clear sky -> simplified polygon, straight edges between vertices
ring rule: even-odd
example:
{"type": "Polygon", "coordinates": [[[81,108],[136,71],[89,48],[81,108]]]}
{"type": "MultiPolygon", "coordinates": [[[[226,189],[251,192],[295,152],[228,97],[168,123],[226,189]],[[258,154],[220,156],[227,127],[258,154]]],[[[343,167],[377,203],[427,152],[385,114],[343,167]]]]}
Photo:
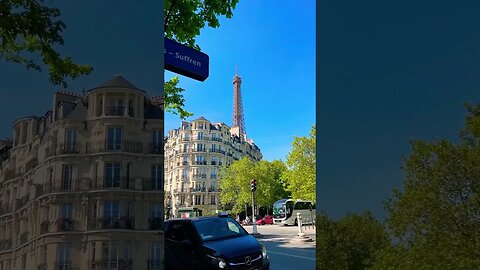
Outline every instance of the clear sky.
{"type": "MultiPolygon", "coordinates": [[[[160,65],[163,55],[159,38],[163,34],[159,30],[163,22],[160,12],[163,8],[161,1],[142,1],[142,7],[135,0],[86,0],[84,1],[55,1],[50,3],[61,9],[63,19],[68,28],[64,31],[65,46],[59,47],[61,51],[70,56],[78,63],[94,65],[94,72],[88,76],[81,77],[70,83],[68,91],[80,93],[83,87],[87,90],[96,86],[107,80],[116,74],[120,74],[138,87],[145,90],[151,95],[159,95],[162,86],[160,65]]],[[[22,65],[0,62],[0,138],[12,136],[12,122],[18,118],[31,115],[42,116],[48,110],[52,108],[52,93],[60,88],[49,83],[47,72],[27,71],[22,65]]]]}
{"type": "Polygon", "coordinates": [[[463,102],[480,102],[480,2],[476,1],[347,1],[322,1],[318,8],[318,94],[318,124],[319,152],[317,156],[318,170],[317,195],[319,207],[336,218],[348,212],[355,212],[370,209],[379,217],[384,217],[383,201],[390,196],[393,187],[400,187],[403,179],[401,156],[410,154],[409,139],[416,138],[424,139],[443,138],[457,140],[458,129],[462,127],[465,115],[463,102]]]}
{"type": "MultiPolygon", "coordinates": [[[[204,83],[180,76],[180,87],[185,88],[186,108],[195,114],[190,120],[203,116],[213,122],[224,122],[231,126],[232,122],[233,79],[237,64],[242,83],[243,107],[247,134],[260,148],[266,160],[280,159],[285,160],[294,136],[308,136],[311,127],[315,122],[315,76],[316,72],[315,59],[315,0],[303,1],[301,5],[291,5],[292,2],[273,0],[264,1],[240,0],[236,8],[232,19],[221,19],[221,26],[215,29],[209,28],[203,30],[197,41],[203,52],[210,56],[210,76],[204,83]]],[[[181,122],[178,116],[166,113],[165,123],[166,131],[179,127],[181,122]]],[[[167,71],[165,78],[170,78],[176,75],[167,71]]]]}

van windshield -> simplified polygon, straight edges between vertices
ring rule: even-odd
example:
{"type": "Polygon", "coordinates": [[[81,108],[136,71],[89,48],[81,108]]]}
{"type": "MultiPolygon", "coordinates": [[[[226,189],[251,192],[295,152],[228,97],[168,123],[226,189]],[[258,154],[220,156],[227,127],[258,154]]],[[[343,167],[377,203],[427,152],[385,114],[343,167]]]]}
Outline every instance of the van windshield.
{"type": "Polygon", "coordinates": [[[219,218],[217,219],[212,219],[198,220],[193,223],[202,241],[207,241],[218,240],[222,238],[230,238],[243,236],[247,234],[243,228],[231,218],[219,218]]]}

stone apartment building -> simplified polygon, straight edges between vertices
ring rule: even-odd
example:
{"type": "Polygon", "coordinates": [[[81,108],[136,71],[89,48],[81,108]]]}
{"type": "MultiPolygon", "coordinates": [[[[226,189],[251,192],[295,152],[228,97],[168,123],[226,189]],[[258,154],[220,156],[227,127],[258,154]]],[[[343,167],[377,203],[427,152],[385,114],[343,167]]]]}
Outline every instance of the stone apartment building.
{"type": "Polygon", "coordinates": [[[153,99],[122,77],[118,75],[98,86],[81,94],[57,92],[53,96],[53,108],[41,117],[23,117],[13,122],[13,140],[0,141],[0,270],[31,270],[136,269],[163,269],[163,233],[161,229],[164,215],[163,124],[163,111],[157,99],[153,99]]]}
{"type": "Polygon", "coordinates": [[[246,135],[240,133],[237,127],[231,128],[223,123],[213,123],[202,117],[190,122],[182,122],[180,129],[169,130],[165,143],[165,180],[166,203],[171,215],[178,217],[178,208],[189,207],[195,207],[201,209],[204,215],[212,214],[221,209],[219,202],[218,172],[222,166],[229,165],[234,161],[246,156],[258,161],[263,158],[259,148],[250,140],[246,139],[246,135]]]}

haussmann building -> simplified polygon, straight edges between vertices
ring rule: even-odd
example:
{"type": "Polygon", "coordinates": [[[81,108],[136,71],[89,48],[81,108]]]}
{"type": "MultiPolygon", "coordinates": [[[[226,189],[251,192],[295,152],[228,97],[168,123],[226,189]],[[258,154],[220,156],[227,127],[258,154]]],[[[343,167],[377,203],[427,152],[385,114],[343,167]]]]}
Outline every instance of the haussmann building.
{"type": "Polygon", "coordinates": [[[149,97],[145,91],[139,89],[122,77],[117,75],[99,86],[80,94],[59,91],[53,94],[53,108],[41,117],[24,117],[13,122],[13,139],[0,141],[0,270],[72,270],[95,269],[163,269],[163,231],[164,204],[163,189],[164,184],[163,155],[163,113],[161,99],[149,97]]]}
{"type": "Polygon", "coordinates": [[[259,148],[251,139],[247,139],[243,117],[243,112],[241,94],[241,79],[237,73],[233,80],[234,91],[232,128],[222,122],[211,122],[202,116],[190,122],[183,121],[180,127],[169,131],[165,141],[165,201],[169,217],[182,217],[181,212],[196,208],[201,210],[203,215],[209,215],[217,213],[222,207],[219,200],[219,184],[218,174],[221,167],[230,165],[233,161],[238,160],[246,156],[256,161],[263,159],[259,148]]]}

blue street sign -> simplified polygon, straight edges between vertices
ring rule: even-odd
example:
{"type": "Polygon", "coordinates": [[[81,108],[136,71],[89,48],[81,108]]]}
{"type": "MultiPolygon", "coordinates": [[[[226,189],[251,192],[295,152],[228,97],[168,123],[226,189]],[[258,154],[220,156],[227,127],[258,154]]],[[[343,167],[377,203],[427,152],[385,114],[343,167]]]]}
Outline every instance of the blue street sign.
{"type": "Polygon", "coordinates": [[[165,38],[164,61],[165,59],[165,69],[200,81],[204,81],[208,78],[209,74],[209,56],[206,54],[183,45],[167,38],[165,38]]]}

